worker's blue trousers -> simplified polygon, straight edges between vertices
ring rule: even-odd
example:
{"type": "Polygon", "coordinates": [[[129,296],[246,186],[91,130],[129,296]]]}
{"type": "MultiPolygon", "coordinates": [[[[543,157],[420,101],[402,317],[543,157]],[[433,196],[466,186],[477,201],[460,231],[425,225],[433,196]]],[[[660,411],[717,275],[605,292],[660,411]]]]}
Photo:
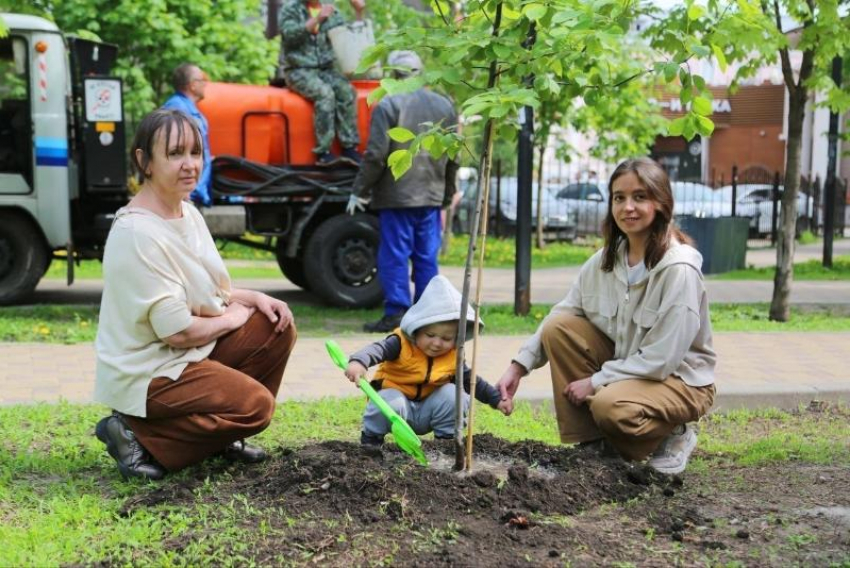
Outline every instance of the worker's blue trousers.
{"type": "Polygon", "coordinates": [[[378,275],[384,292],[385,308],[385,315],[395,315],[407,310],[411,305],[409,263],[412,263],[412,278],[414,285],[414,302],[418,299],[431,279],[438,274],[437,256],[441,245],[441,230],[440,209],[436,207],[418,207],[412,208],[379,210],[380,232],[380,241],[377,260],[378,275]]]}

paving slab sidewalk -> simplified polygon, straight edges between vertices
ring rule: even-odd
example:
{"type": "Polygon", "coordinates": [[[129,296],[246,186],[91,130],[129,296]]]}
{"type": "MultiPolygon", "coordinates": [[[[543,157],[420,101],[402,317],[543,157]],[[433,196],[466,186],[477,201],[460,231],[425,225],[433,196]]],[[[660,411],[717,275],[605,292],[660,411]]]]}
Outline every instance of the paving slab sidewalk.
{"type": "MultiPolygon", "coordinates": [[[[769,407],[791,408],[815,399],[850,402],[850,366],[847,361],[850,332],[772,333],[732,332],[715,334],[715,346],[719,355],[716,409],[769,407]]],[[[92,401],[95,358],[93,344],[61,345],[25,343],[0,343],[0,405],[66,400],[83,403],[92,401]]],[[[358,392],[329,361],[322,338],[299,338],[284,379],[279,400],[310,400],[331,396],[357,396],[358,392]]],[[[495,383],[525,338],[521,336],[482,336],[476,360],[478,374],[495,383]]],[[[518,398],[538,403],[552,400],[552,395],[547,366],[523,379],[518,398]]],[[[375,339],[373,334],[338,339],[343,349],[350,352],[375,339]]],[[[473,361],[470,343],[466,360],[473,361]]]]}
{"type": "MultiPolygon", "coordinates": [[[[831,333],[797,332],[754,333],[715,333],[715,345],[719,358],[717,377],[719,408],[776,406],[789,407],[815,399],[850,401],[850,332],[831,333]]],[[[92,345],[0,344],[0,404],[66,400],[77,402],[91,402],[95,359],[92,345]]],[[[332,366],[325,353],[322,338],[300,338],[284,380],[280,399],[306,400],[327,396],[356,396],[357,392],[332,366]]],[[[774,283],[768,281],[732,281],[707,279],[709,299],[715,303],[770,302],[774,283]]],[[[480,343],[478,373],[494,383],[525,338],[521,336],[485,336],[480,343]]],[[[39,285],[34,300],[38,303],[98,303],[102,290],[102,281],[79,281],[69,288],[60,280],[44,280],[39,285]]],[[[826,304],[850,306],[850,281],[797,281],[792,285],[791,302],[797,304],[826,304]]],[[[577,275],[579,267],[534,269],[531,282],[532,303],[555,303],[561,300],[577,275]]],[[[483,303],[514,303],[514,271],[510,269],[486,268],[484,276],[483,303]]],[[[234,282],[237,286],[262,290],[293,303],[316,303],[310,295],[281,278],[274,280],[243,280],[234,282]]],[[[525,379],[518,396],[536,402],[552,399],[548,370],[544,367],[525,379]]],[[[768,265],[775,256],[774,250],[748,251],[748,264],[768,265]]],[[[345,349],[351,351],[373,340],[375,336],[345,337],[339,341],[345,349]]],[[[463,281],[463,270],[458,267],[442,267],[441,272],[460,288],[463,281]]],[[[817,258],[819,244],[798,247],[797,257],[817,258]]],[[[836,248],[836,254],[846,254],[850,248],[850,240],[843,239],[836,248]]]]}

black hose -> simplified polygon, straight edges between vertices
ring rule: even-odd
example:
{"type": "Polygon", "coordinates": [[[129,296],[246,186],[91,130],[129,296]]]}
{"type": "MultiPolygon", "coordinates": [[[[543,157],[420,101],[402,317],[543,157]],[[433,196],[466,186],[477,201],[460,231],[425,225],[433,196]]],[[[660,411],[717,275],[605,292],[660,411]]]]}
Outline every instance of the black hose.
{"type": "Polygon", "coordinates": [[[223,155],[215,158],[212,163],[212,187],[214,195],[218,197],[235,196],[273,197],[288,196],[316,196],[328,193],[342,195],[350,195],[357,172],[357,166],[342,163],[331,166],[275,166],[252,161],[244,158],[223,155]]]}

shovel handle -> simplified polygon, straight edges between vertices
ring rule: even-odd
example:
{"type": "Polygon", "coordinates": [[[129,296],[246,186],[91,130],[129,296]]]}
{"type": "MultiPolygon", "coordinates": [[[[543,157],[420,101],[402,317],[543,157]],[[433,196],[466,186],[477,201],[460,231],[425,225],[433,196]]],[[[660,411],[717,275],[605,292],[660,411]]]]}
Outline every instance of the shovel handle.
{"type": "Polygon", "coordinates": [[[362,391],[366,394],[370,401],[374,403],[389,422],[393,423],[397,421],[401,421],[400,417],[387,403],[364,378],[361,377],[358,381],[358,385],[362,391]]]}

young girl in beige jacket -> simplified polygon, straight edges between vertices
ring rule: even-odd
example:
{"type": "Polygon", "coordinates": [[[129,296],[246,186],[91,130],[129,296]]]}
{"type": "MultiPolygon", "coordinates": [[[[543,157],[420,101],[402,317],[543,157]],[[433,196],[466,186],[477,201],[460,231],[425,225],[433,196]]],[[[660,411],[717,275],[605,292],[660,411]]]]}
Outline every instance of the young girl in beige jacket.
{"type": "Polygon", "coordinates": [[[605,244],[582,268],[578,278],[563,301],[557,304],[516,356],[497,384],[504,399],[512,401],[523,375],[550,362],[557,419],[562,443],[606,442],[628,460],[645,460],[660,473],[682,473],[698,439],[692,426],[687,425],[703,416],[713,404],[715,355],[713,348],[708,301],[701,271],[702,258],[689,237],[672,224],[673,198],[668,176],[656,162],[645,158],[623,161],[610,178],[608,212],[603,225],[605,244]]]}

